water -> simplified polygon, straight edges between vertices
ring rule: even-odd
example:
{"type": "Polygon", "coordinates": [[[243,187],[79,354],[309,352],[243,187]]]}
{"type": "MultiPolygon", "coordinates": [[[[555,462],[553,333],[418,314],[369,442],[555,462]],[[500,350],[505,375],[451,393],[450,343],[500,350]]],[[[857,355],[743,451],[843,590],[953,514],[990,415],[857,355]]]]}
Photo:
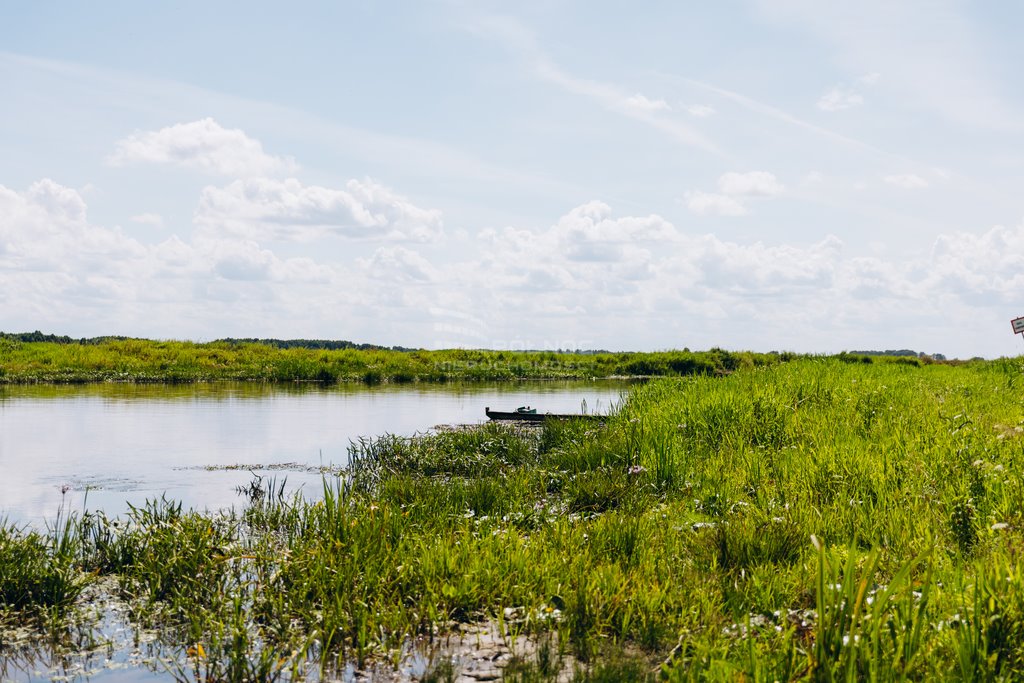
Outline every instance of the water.
{"type": "Polygon", "coordinates": [[[350,441],[360,437],[392,433],[410,436],[442,424],[484,423],[484,407],[507,411],[527,403],[543,412],[579,412],[585,400],[588,412],[607,412],[628,389],[627,383],[606,381],[480,384],[318,387],[314,385],[273,385],[251,384],[27,386],[0,387],[0,517],[20,524],[41,525],[54,518],[62,503],[70,510],[100,509],[113,516],[162,495],[197,509],[215,510],[242,503],[235,489],[248,483],[254,474],[287,478],[288,487],[315,496],[321,485],[320,467],[344,466],[350,441]]]}

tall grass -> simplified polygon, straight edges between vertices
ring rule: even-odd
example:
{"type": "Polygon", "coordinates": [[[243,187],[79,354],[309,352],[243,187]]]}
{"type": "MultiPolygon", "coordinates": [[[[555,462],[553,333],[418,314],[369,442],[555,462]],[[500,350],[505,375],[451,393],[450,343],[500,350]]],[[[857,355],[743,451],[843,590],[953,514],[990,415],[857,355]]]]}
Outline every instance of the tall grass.
{"type": "MultiPolygon", "coordinates": [[[[1024,677],[1024,584],[1019,560],[1024,542],[1024,413],[1015,391],[1021,366],[1007,362],[954,366],[805,359],[745,368],[730,375],[668,379],[640,386],[606,423],[550,422],[535,431],[493,425],[408,439],[386,436],[353,444],[350,471],[327,482],[318,502],[289,497],[275,483],[255,480],[239,513],[217,517],[188,511],[169,501],[155,501],[117,522],[95,516],[70,528],[75,541],[64,545],[7,526],[0,557],[38,557],[15,586],[47,581],[49,566],[76,566],[77,577],[111,573],[134,602],[139,623],[161,624],[186,673],[230,679],[301,676],[306,665],[332,672],[345,664],[391,661],[416,641],[436,641],[464,622],[498,622],[518,637],[554,638],[581,680],[656,677],[672,680],[998,680],[1024,677]]],[[[517,680],[555,680],[562,670],[547,654],[543,661],[520,663],[507,670],[517,680]]],[[[8,610],[46,603],[46,590],[3,593],[8,610]]],[[[12,572],[17,561],[6,559],[0,570],[12,572]]]]}
{"type": "Polygon", "coordinates": [[[788,355],[729,352],[717,349],[705,352],[673,351],[650,353],[590,353],[464,350],[416,351],[365,349],[280,348],[262,343],[227,341],[203,343],[133,339],[106,339],[87,343],[13,340],[0,337],[0,383],[129,381],[134,382],[190,382],[216,380],[337,383],[342,382],[383,383],[516,380],[521,379],[582,379],[627,376],[723,375],[744,367],[776,364],[792,358],[788,355]]]}

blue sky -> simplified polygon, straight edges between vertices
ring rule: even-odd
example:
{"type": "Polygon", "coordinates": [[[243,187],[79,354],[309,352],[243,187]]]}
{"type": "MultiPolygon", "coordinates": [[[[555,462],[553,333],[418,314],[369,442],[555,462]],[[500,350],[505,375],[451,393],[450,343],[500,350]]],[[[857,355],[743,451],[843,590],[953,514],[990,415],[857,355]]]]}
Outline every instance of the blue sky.
{"type": "Polygon", "coordinates": [[[1014,34],[1024,12],[1016,3],[751,1],[635,3],[563,2],[31,3],[5,4],[0,34],[0,329],[205,340],[227,336],[319,337],[429,347],[664,349],[686,347],[808,351],[904,347],[962,357],[1016,355],[1023,349],[1008,320],[1024,313],[1024,196],[1022,46],[1014,34]]]}

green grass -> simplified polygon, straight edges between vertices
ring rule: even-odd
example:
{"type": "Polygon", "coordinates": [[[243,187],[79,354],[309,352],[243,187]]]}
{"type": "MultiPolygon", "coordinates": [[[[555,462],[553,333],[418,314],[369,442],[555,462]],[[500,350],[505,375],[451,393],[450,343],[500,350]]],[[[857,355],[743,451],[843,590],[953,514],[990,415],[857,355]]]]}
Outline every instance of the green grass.
{"type": "Polygon", "coordinates": [[[0,522],[0,609],[8,609],[60,613],[72,604],[84,588],[87,578],[81,569],[81,534],[78,518],[61,514],[54,525],[44,534],[0,522]]]}
{"type": "MultiPolygon", "coordinates": [[[[438,638],[460,622],[502,622],[507,608],[525,616],[514,626],[522,636],[558,641],[558,652],[509,665],[509,680],[555,680],[561,657],[571,656],[578,680],[993,680],[1024,678],[1024,406],[1018,396],[1024,367],[1018,359],[956,366],[814,358],[739,368],[734,374],[659,380],[637,388],[607,424],[550,422],[537,431],[490,425],[409,439],[387,436],[354,443],[348,476],[325,482],[322,501],[288,498],[274,482],[254,481],[241,512],[215,517],[190,512],[169,501],[155,501],[118,522],[87,515],[47,538],[7,527],[0,540],[0,594],[10,615],[56,605],[71,614],[75,587],[93,575],[113,575],[132,602],[137,623],[161,625],[164,640],[191,676],[230,680],[287,678],[301,673],[304,659],[324,668],[392,660],[415,639],[438,638]]],[[[440,665],[429,675],[444,681],[453,673],[440,665]]]]}
{"type": "Polygon", "coordinates": [[[632,376],[722,375],[744,367],[779,363],[794,357],[789,354],[759,354],[713,349],[705,352],[671,351],[652,353],[575,353],[462,350],[427,351],[415,350],[282,348],[262,343],[227,341],[204,343],[111,338],[78,342],[20,341],[0,335],[0,383],[75,383],[109,381],[175,383],[220,380],[282,382],[314,382],[328,384],[341,382],[384,383],[515,380],[520,379],[580,379],[632,376]]]}

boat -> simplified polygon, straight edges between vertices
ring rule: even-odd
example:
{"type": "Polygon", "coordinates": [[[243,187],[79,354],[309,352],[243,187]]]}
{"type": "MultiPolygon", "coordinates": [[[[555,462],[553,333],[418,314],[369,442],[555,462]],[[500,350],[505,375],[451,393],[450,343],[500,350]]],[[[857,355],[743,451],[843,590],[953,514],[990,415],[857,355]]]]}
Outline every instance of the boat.
{"type": "Polygon", "coordinates": [[[574,414],[539,413],[535,408],[525,407],[518,408],[514,411],[502,412],[504,411],[491,411],[489,407],[485,407],[485,414],[490,420],[515,421],[541,423],[548,419],[568,420],[574,419],[600,420],[606,417],[602,415],[574,414]]]}

